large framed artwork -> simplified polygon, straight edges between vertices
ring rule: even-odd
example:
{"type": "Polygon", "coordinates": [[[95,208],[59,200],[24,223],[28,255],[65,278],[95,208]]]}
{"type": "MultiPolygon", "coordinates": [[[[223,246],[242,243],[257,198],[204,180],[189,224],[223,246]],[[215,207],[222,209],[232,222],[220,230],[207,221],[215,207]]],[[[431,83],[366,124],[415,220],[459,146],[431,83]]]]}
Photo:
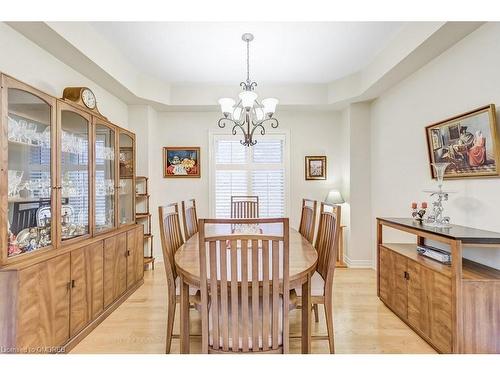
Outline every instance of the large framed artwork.
{"type": "MultiPolygon", "coordinates": [[[[427,144],[430,163],[441,162],[446,162],[450,163],[445,172],[444,178],[465,178],[498,177],[500,158],[499,149],[500,141],[496,121],[495,104],[491,104],[428,126],[426,128],[427,144]]],[[[434,169],[430,166],[432,178],[436,178],[434,169]]]]}
{"type": "Polygon", "coordinates": [[[167,178],[198,178],[201,176],[200,147],[163,147],[163,155],[164,177],[167,178]]]}
{"type": "Polygon", "coordinates": [[[326,180],[327,174],[327,160],[326,156],[305,156],[305,180],[326,180]]]}

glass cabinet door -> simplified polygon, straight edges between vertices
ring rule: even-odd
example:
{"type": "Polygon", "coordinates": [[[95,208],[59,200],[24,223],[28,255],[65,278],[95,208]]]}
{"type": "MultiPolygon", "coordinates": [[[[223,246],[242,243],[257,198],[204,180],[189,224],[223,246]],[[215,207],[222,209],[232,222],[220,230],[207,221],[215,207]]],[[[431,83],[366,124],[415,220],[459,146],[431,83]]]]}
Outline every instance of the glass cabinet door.
{"type": "Polygon", "coordinates": [[[102,232],[115,228],[115,193],[116,189],[115,178],[115,132],[111,127],[97,123],[95,126],[95,136],[94,140],[95,148],[95,201],[94,206],[95,230],[96,234],[102,232]]]}
{"type": "Polygon", "coordinates": [[[60,192],[60,235],[63,242],[73,238],[84,236],[89,234],[89,147],[89,118],[83,115],[67,106],[61,106],[60,119],[60,186],[58,187],[60,192]]]}
{"type": "Polygon", "coordinates": [[[8,239],[7,258],[12,257],[51,246],[53,240],[52,221],[52,194],[53,190],[51,160],[52,155],[53,111],[54,101],[50,104],[36,95],[26,90],[15,88],[19,85],[13,83],[11,88],[7,83],[7,114],[3,118],[7,120],[7,170],[6,181],[1,181],[7,185],[7,229],[8,239]]]}
{"type": "Polygon", "coordinates": [[[120,132],[119,137],[119,175],[120,179],[119,184],[119,221],[120,225],[135,223],[134,210],[135,195],[134,178],[134,142],[132,137],[126,133],[120,132]]]}

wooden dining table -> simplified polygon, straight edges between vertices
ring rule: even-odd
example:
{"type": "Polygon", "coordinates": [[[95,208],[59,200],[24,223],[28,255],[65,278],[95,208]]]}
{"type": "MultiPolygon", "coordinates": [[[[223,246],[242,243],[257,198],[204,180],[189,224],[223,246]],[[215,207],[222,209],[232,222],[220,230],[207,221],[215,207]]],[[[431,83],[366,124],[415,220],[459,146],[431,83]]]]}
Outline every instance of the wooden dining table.
{"type": "MultiPolygon", "coordinates": [[[[289,277],[290,289],[302,288],[302,330],[301,334],[302,354],[308,354],[311,350],[311,276],[315,271],[317,260],[317,253],[313,246],[299,233],[290,227],[289,248],[289,277]]],[[[181,283],[180,292],[180,353],[185,354],[189,353],[190,348],[189,319],[189,286],[200,288],[199,240],[197,232],[183,244],[177,251],[175,255],[175,263],[181,283]]],[[[207,237],[214,235],[237,235],[234,230],[234,225],[224,224],[210,224],[205,226],[205,233],[207,237]]],[[[258,224],[259,232],[268,235],[282,235],[282,226],[275,224],[258,224]]]]}

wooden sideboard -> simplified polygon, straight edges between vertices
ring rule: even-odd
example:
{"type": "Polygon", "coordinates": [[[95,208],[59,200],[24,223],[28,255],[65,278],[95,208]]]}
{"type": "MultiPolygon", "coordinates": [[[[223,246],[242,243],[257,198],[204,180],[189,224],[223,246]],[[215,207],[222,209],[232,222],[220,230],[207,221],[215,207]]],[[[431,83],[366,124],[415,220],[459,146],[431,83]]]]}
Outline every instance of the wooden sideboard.
{"type": "Polygon", "coordinates": [[[377,263],[377,289],[379,298],[400,318],[440,353],[500,353],[500,271],[463,258],[462,251],[464,247],[500,248],[500,233],[486,231],[454,225],[450,228],[435,228],[416,223],[411,219],[377,218],[377,263]],[[417,244],[423,245],[429,240],[438,242],[449,247],[452,259],[451,265],[446,265],[420,255],[416,251],[417,244]],[[384,226],[411,234],[416,236],[416,244],[384,243],[383,238],[384,226]]]}
{"type": "Polygon", "coordinates": [[[135,134],[110,122],[97,111],[66,99],[59,99],[6,75],[0,73],[1,87],[0,94],[0,353],[48,353],[68,351],[143,283],[143,225],[135,224],[135,134]]]}

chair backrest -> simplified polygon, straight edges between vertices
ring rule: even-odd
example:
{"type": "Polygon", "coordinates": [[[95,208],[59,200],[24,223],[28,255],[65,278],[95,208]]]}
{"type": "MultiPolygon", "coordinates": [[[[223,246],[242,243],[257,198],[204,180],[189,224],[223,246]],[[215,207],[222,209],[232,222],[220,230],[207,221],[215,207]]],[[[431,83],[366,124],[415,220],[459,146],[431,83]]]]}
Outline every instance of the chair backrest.
{"type": "Polygon", "coordinates": [[[184,232],[185,239],[187,240],[193,236],[194,234],[198,232],[198,222],[196,208],[196,204],[195,199],[191,199],[187,201],[182,201],[183,220],[184,232]]]}
{"type": "Polygon", "coordinates": [[[333,280],[333,272],[335,267],[339,243],[338,238],[339,238],[341,215],[341,207],[338,205],[330,205],[322,202],[320,208],[320,216],[317,236],[315,245],[318,255],[318,261],[316,270],[318,271],[325,281],[325,285],[331,285],[333,280]]]}
{"type": "Polygon", "coordinates": [[[231,196],[231,218],[259,218],[259,196],[231,196]]]}
{"type": "Polygon", "coordinates": [[[314,235],[316,218],[317,205],[317,201],[308,199],[302,199],[302,207],[301,218],[299,228],[299,233],[304,237],[312,244],[314,235]]]}
{"type": "Polygon", "coordinates": [[[174,261],[174,257],[176,252],[184,242],[182,236],[179,216],[178,203],[174,203],[164,206],[159,206],[159,217],[160,233],[162,248],[164,263],[167,276],[167,282],[170,290],[175,290],[175,281],[177,274],[174,261]]]}
{"type": "Polygon", "coordinates": [[[200,282],[202,321],[202,352],[263,353],[287,353],[289,346],[288,316],[289,296],[289,225],[287,217],[276,219],[199,219],[200,282]],[[229,235],[205,236],[205,225],[210,224],[254,224],[275,223],[283,227],[282,235],[250,234],[241,233],[229,235]]]}

